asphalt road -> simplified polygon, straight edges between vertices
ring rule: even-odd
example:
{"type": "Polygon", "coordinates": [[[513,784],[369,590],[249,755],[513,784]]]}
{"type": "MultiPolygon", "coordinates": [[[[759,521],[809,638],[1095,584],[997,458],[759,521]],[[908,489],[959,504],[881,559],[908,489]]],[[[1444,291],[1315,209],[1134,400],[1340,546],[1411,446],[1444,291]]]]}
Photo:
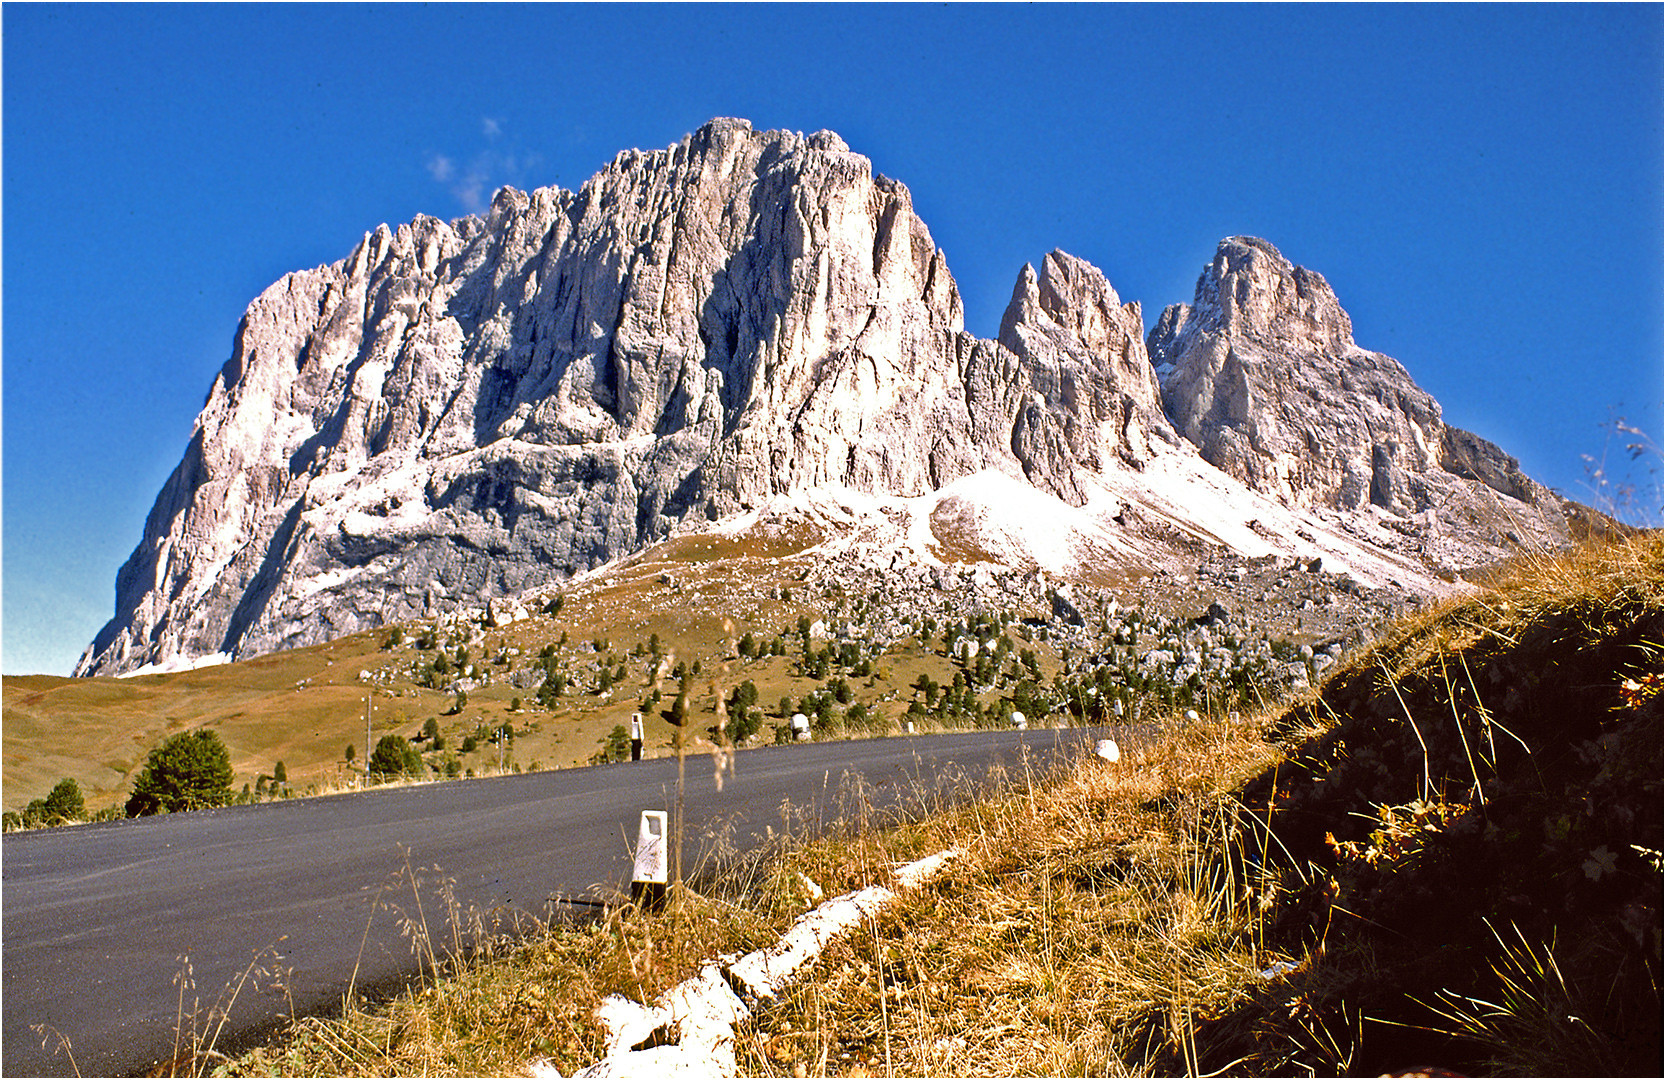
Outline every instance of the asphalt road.
{"type": "MultiPolygon", "coordinates": [[[[338,1008],[350,982],[362,989],[396,987],[420,970],[404,923],[420,916],[437,933],[448,924],[442,880],[459,908],[504,931],[529,915],[546,918],[585,909],[570,902],[627,891],[640,811],[673,808],[676,761],[656,761],[434,784],[8,835],[0,843],[3,882],[1,1068],[5,1075],[127,1075],[166,1065],[197,1028],[205,1045],[219,1023],[217,1048],[232,1049],[266,1036],[286,1018],[338,1008]]],[[[765,748],[738,753],[720,792],[709,756],[691,756],[686,763],[685,873],[697,866],[720,834],[738,849],[752,848],[770,831],[804,833],[856,814],[909,816],[990,783],[993,771],[1045,770],[1058,754],[1112,734],[1106,728],[965,733],[765,748]]]]}

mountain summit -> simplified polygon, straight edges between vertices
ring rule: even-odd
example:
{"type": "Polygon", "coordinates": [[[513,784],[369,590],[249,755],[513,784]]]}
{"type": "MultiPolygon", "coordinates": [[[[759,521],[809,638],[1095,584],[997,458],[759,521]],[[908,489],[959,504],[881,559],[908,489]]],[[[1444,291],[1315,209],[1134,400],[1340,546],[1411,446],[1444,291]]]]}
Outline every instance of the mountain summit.
{"type": "MultiPolygon", "coordinates": [[[[552,586],[686,528],[749,511],[810,514],[827,492],[870,495],[880,519],[946,522],[1014,535],[1046,518],[1090,538],[1051,572],[1148,569],[1195,559],[1199,548],[1323,556],[1357,574],[1435,593],[1451,571],[1496,557],[1520,542],[1553,546],[1568,539],[1563,504],[1490,443],[1441,423],[1439,407],[1394,360],[1353,345],[1350,322],[1323,278],[1250,237],[1223,241],[1189,305],[1170,306],[1147,338],[1138,302],[1123,303],[1099,269],[1059,251],[1022,270],[994,342],[965,332],[959,291],[908,194],[832,133],[755,132],[745,120],[717,119],[665,150],[624,152],[580,189],[499,190],[487,215],[377,227],[341,262],[284,276],[249,305],[181,461],[157,498],[143,538],[118,575],[116,613],[83,655],[76,674],[112,674],[252,655],[552,586]]],[[[907,547],[909,559],[947,559],[931,543],[907,547]]],[[[1020,546],[1002,558],[1039,566],[1020,546]]]]}

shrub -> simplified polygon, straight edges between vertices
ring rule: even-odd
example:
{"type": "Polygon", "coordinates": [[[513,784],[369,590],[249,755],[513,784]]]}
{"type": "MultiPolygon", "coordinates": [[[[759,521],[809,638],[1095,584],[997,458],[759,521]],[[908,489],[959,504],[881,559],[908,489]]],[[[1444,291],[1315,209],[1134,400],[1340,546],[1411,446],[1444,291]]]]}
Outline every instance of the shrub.
{"type": "Polygon", "coordinates": [[[176,734],[150,753],[145,767],[135,782],[133,792],[126,806],[127,816],[132,817],[226,805],[235,797],[230,787],[233,777],[228,751],[218,733],[204,729],[176,734]]]}
{"type": "Polygon", "coordinates": [[[373,774],[386,777],[405,775],[415,776],[422,774],[423,764],[421,757],[403,736],[390,733],[379,741],[369,761],[370,770],[373,774]]]}
{"type": "Polygon", "coordinates": [[[591,764],[602,764],[629,759],[630,743],[629,733],[623,725],[616,725],[603,741],[603,748],[590,758],[591,764]]]}
{"type": "Polygon", "coordinates": [[[552,673],[547,676],[545,682],[538,688],[537,699],[540,704],[547,708],[553,708],[565,689],[566,679],[561,673],[552,673]]]}
{"type": "Polygon", "coordinates": [[[6,831],[66,824],[83,819],[85,815],[84,799],[77,783],[72,778],[65,778],[58,783],[46,797],[32,800],[22,812],[6,812],[2,828],[6,831]]]}
{"type": "Polygon", "coordinates": [[[70,777],[59,781],[45,798],[43,807],[46,821],[54,824],[83,817],[85,810],[84,798],[76,781],[70,777]]]}

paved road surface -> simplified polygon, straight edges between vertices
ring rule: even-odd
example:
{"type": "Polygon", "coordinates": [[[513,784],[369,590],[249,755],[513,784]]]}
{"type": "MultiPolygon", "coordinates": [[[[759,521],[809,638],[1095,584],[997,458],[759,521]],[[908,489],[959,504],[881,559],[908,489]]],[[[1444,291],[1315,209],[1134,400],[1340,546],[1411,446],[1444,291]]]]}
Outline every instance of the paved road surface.
{"type": "MultiPolygon", "coordinates": [[[[399,916],[416,914],[407,865],[426,881],[450,878],[457,902],[510,924],[518,913],[544,917],[575,909],[565,902],[627,888],[639,811],[672,808],[676,762],[656,761],[426,785],[10,835],[0,843],[3,866],[3,1059],[4,1075],[110,1075],[143,1072],[174,1057],[181,974],[188,958],[192,986],[184,1000],[208,1013],[250,965],[282,968],[287,989],[241,990],[219,1041],[221,1050],[270,1034],[282,1018],[337,1008],[351,978],[362,988],[395,986],[418,970],[409,939],[400,933],[399,916]],[[57,1039],[34,1031],[43,1024],[69,1040],[75,1067],[57,1039]]],[[[1108,735],[1103,729],[965,733],[767,748],[740,753],[720,793],[708,756],[687,761],[685,869],[698,861],[701,832],[725,823],[742,848],[783,827],[782,803],[792,803],[795,830],[831,822],[865,804],[883,813],[906,814],[989,781],[992,767],[1042,769],[1059,752],[1108,735]]],[[[421,889],[428,926],[444,924],[436,886],[421,889]]]]}

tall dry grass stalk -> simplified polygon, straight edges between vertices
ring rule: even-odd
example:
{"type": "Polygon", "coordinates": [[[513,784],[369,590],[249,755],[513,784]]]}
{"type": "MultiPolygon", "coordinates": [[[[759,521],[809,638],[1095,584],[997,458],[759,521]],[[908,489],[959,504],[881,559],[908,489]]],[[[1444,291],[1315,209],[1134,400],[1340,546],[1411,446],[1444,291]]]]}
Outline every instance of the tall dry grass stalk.
{"type": "Polygon", "coordinates": [[[829,949],[815,975],[775,1002],[760,1003],[757,1022],[740,1032],[740,1069],[748,1074],[824,1074],[879,1069],[906,1075],[1134,1071],[1183,1044],[1198,1020],[1231,1003],[1269,960],[1257,950],[1252,927],[1279,888],[1265,837],[1228,794],[1245,778],[1269,766],[1278,749],[1239,730],[1204,724],[1181,727],[1115,766],[1091,757],[1059,775],[1037,776],[1024,764],[1006,775],[1006,792],[940,812],[918,824],[885,829],[857,784],[842,787],[855,823],[832,837],[792,844],[790,818],[772,851],[742,857],[720,825],[700,837],[701,856],[665,912],[653,915],[622,904],[588,925],[551,926],[515,949],[478,947],[461,963],[471,936],[454,928],[469,917],[446,900],[442,880],[406,866],[388,896],[404,893],[410,908],[397,911],[425,970],[421,979],[396,1000],[375,1007],[349,1000],[341,1017],[301,1019],[287,1039],[222,1067],[229,1074],[340,1075],[506,1074],[541,1056],[567,1073],[599,1059],[603,1049],[593,1009],[610,992],[647,1004],[717,954],[764,947],[818,899],[885,880],[893,867],[950,846],[967,853],[936,886],[908,893],[902,905],[829,949]]]}
{"type": "MultiPolygon", "coordinates": [[[[951,806],[923,788],[917,793],[924,820],[899,826],[874,812],[860,783],[841,785],[848,827],[805,843],[791,842],[804,823],[784,814],[778,847],[744,858],[717,827],[700,837],[705,853],[659,916],[620,905],[589,925],[553,927],[515,951],[445,972],[382,1008],[349,1007],[343,1019],[301,1021],[287,1041],[232,1064],[231,1073],[513,1074],[541,1056],[569,1075],[603,1053],[594,1006],[612,992],[646,1004],[717,954],[767,946],[815,900],[884,881],[892,867],[949,847],[963,853],[930,887],[910,891],[881,917],[828,947],[812,976],[758,1008],[736,1037],[741,1072],[751,1075],[1127,1075],[1232,1071],[1338,1073],[1353,1067],[1369,1019],[1347,995],[1374,979],[1372,950],[1348,947],[1343,930],[1358,915],[1336,907],[1335,880],[1285,847],[1285,794],[1303,769],[1310,789],[1324,777],[1290,751],[1336,728],[1342,706],[1316,694],[1295,708],[1240,723],[1175,723],[1114,765],[1090,756],[1045,777],[1020,761],[993,795],[951,806]],[[1272,932],[1274,921],[1316,900],[1312,933],[1272,932]],[[1263,787],[1253,815],[1238,798],[1252,780],[1263,787]]],[[[1482,785],[1518,733],[1480,702],[1486,671],[1472,665],[1516,646],[1514,638],[1601,619],[1618,606],[1661,603],[1661,544],[1657,533],[1555,556],[1525,555],[1471,592],[1406,619],[1344,671],[1368,697],[1381,687],[1385,722],[1401,711],[1416,727],[1424,764],[1393,779],[1413,793],[1482,785]],[[1459,748],[1434,776],[1428,759],[1435,739],[1459,748]],[[1481,721],[1466,730],[1456,708],[1462,690],[1481,721]]],[[[1521,988],[1555,984],[1558,954],[1525,942],[1512,953],[1521,988]]],[[[1506,1003],[1448,995],[1442,999],[1457,1024],[1506,1003]]]]}
{"type": "Polygon", "coordinates": [[[1160,1059],[1197,1057],[1187,1049],[1196,1024],[1239,1001],[1274,959],[1256,949],[1256,925],[1282,889],[1265,838],[1229,793],[1277,759],[1277,748],[1238,729],[1202,724],[1177,728],[1157,744],[1114,765],[1089,757],[1060,777],[1026,777],[1005,797],[982,800],[920,825],[794,852],[786,860],[832,879],[835,890],[868,863],[895,863],[917,851],[956,846],[965,853],[932,888],[909,894],[865,935],[832,945],[817,977],[764,1009],[742,1048],[741,1071],[755,1075],[835,1074],[980,1075],[1141,1074],[1160,1059]]]}

